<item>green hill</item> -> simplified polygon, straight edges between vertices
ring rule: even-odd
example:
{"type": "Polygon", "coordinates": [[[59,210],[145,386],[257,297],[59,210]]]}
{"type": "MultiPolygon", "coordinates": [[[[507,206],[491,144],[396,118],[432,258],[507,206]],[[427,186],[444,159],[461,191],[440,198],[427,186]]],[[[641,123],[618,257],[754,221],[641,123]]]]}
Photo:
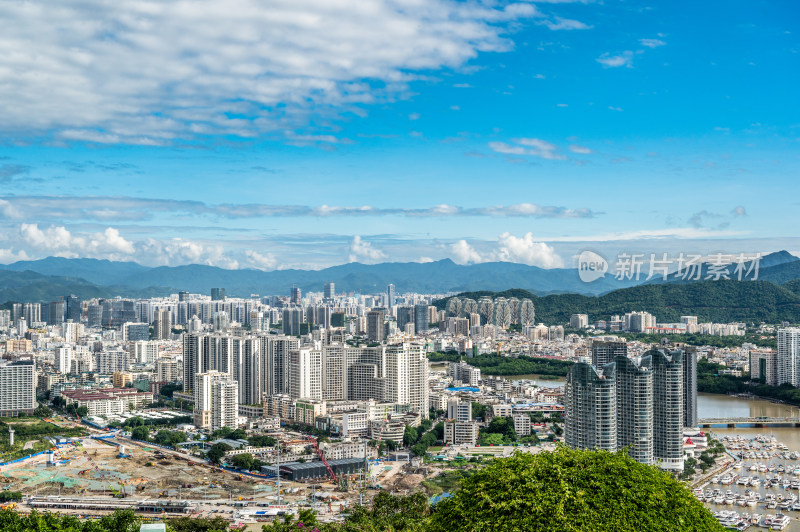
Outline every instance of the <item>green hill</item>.
{"type": "MultiPolygon", "coordinates": [[[[524,290],[509,290],[502,292],[468,292],[460,294],[456,297],[479,298],[483,296],[529,298],[533,300],[536,310],[536,321],[550,324],[567,323],[572,313],[589,313],[590,320],[603,319],[633,311],[646,311],[655,315],[660,322],[679,322],[682,315],[696,315],[700,321],[758,323],[763,321],[774,323],[782,321],[800,322],[800,282],[791,282],[781,286],[765,281],[746,281],[722,280],[697,282],[688,284],[670,283],[642,285],[618,290],[599,296],[587,296],[576,294],[563,294],[538,297],[524,290]]],[[[434,302],[438,308],[444,309],[448,298],[434,302]]]]}

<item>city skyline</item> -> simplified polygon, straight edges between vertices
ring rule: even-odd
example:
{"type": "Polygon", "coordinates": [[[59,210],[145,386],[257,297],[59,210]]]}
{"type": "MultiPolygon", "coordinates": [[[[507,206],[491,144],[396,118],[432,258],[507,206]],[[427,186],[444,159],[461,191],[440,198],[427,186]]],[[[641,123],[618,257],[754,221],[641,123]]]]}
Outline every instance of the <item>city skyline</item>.
{"type": "Polygon", "coordinates": [[[725,10],[681,2],[633,6],[620,2],[565,1],[525,2],[375,2],[362,9],[313,1],[279,4],[267,12],[244,0],[227,10],[215,1],[193,14],[176,5],[103,5],[104,19],[93,16],[94,2],[68,3],[48,14],[37,2],[2,7],[1,27],[9,53],[0,58],[5,83],[0,89],[0,129],[6,141],[0,151],[1,264],[56,255],[132,260],[148,265],[200,263],[230,268],[319,268],[347,262],[427,261],[449,258],[459,263],[510,261],[550,268],[573,266],[572,257],[587,247],[611,257],[619,252],[768,252],[783,249],[800,255],[800,242],[792,234],[797,203],[789,191],[798,168],[798,115],[791,103],[798,75],[798,40],[789,23],[798,8],[787,2],[728,3],[725,10]],[[69,34],[56,30],[65,26],[80,28],[69,34]]]}

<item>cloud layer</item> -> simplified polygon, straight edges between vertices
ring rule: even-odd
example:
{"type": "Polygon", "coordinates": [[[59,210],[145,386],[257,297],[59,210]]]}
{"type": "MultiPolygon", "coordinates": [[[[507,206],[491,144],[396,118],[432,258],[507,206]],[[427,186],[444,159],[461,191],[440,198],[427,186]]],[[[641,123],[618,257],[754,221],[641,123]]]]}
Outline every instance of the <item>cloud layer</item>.
{"type": "Polygon", "coordinates": [[[15,138],[50,137],[58,141],[160,145],[207,135],[250,137],[274,134],[293,142],[311,143],[337,141],[331,135],[309,135],[295,132],[314,120],[403,96],[419,72],[460,67],[481,52],[503,52],[513,45],[504,35],[508,22],[529,17],[553,30],[584,29],[586,24],[545,14],[529,3],[492,4],[451,0],[370,0],[356,1],[304,0],[200,0],[196,2],[155,0],[55,2],[0,2],[0,131],[15,138]]]}
{"type": "Polygon", "coordinates": [[[479,207],[465,207],[443,204],[430,207],[416,208],[363,206],[330,206],[247,204],[209,204],[199,201],[125,197],[121,196],[0,196],[0,219],[51,221],[73,220],[111,222],[148,220],[155,214],[205,216],[233,219],[282,217],[367,217],[372,216],[441,217],[468,216],[481,217],[580,218],[591,218],[597,215],[589,208],[572,208],[525,203],[479,207]]]}

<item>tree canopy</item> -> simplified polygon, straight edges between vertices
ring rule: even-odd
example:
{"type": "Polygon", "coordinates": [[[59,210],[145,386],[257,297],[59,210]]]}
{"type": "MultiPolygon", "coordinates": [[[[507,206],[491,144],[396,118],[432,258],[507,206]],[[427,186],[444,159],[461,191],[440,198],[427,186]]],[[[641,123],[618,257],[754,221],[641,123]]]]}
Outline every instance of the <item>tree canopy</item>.
{"type": "Polygon", "coordinates": [[[479,531],[590,531],[594,532],[628,530],[645,531],[719,531],[724,530],[710,513],[683,485],[656,467],[637,463],[623,452],[616,453],[573,450],[561,446],[555,452],[543,452],[535,455],[520,453],[506,459],[497,460],[468,478],[454,496],[437,504],[426,530],[433,532],[453,530],[453,523],[462,523],[460,530],[479,531]]]}

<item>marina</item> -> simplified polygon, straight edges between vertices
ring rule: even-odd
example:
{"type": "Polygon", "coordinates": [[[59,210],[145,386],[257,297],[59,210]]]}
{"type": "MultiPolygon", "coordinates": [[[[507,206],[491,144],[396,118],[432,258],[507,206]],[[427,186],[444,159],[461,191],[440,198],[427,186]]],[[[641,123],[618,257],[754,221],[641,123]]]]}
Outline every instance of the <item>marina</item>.
{"type": "MultiPolygon", "coordinates": [[[[731,463],[693,490],[694,495],[706,505],[723,526],[732,530],[786,530],[790,532],[800,532],[800,431],[790,427],[772,427],[739,426],[710,429],[710,435],[722,442],[731,458],[731,463]]],[[[798,417],[798,408],[761,399],[704,394],[698,394],[698,413],[700,418],[743,417],[798,417]]]]}

